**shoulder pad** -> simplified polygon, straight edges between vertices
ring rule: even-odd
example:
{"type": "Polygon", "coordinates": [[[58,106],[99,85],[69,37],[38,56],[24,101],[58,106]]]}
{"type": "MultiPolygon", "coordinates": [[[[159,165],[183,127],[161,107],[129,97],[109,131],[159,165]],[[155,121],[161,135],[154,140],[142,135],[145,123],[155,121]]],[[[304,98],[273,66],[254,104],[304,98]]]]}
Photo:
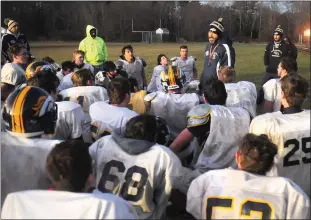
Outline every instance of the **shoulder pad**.
{"type": "Polygon", "coordinates": [[[123,69],[123,61],[121,60],[119,60],[115,62],[116,68],[119,69],[123,69]]]}
{"type": "Polygon", "coordinates": [[[144,59],[141,58],[141,60],[144,68],[145,66],[146,68],[147,64],[144,59]]]}
{"type": "Polygon", "coordinates": [[[155,92],[151,92],[153,93],[148,94],[144,97],[144,101],[150,102],[151,101],[157,96],[157,93],[155,92]]]}
{"type": "Polygon", "coordinates": [[[187,127],[194,127],[206,124],[210,119],[210,117],[212,109],[210,105],[208,104],[201,104],[194,107],[188,112],[187,117],[187,127]]]}
{"type": "Polygon", "coordinates": [[[193,56],[191,56],[189,57],[193,58],[196,62],[197,58],[193,56]]]}
{"type": "Polygon", "coordinates": [[[169,61],[176,61],[178,57],[173,57],[169,59],[171,60],[169,61]]]}

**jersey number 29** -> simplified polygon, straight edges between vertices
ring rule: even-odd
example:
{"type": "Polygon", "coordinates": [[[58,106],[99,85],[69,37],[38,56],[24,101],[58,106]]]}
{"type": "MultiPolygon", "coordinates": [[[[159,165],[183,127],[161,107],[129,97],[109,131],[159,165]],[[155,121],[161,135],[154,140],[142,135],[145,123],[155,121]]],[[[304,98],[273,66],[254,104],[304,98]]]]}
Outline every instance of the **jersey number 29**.
{"type": "Polygon", "coordinates": [[[146,169],[138,166],[133,166],[128,169],[125,175],[123,184],[117,175],[110,174],[111,169],[117,169],[117,173],[118,172],[123,174],[126,169],[123,163],[115,160],[110,160],[105,166],[103,170],[102,175],[97,188],[104,193],[112,193],[116,194],[116,193],[120,192],[120,196],[126,200],[136,202],[140,200],[143,194],[145,186],[147,182],[148,176],[146,169]],[[135,173],[140,174],[140,178],[137,182],[137,178],[133,179],[135,173]],[[112,187],[108,187],[111,189],[107,189],[106,186],[107,182],[112,183],[112,187]],[[131,194],[135,191],[136,193],[131,194]]]}

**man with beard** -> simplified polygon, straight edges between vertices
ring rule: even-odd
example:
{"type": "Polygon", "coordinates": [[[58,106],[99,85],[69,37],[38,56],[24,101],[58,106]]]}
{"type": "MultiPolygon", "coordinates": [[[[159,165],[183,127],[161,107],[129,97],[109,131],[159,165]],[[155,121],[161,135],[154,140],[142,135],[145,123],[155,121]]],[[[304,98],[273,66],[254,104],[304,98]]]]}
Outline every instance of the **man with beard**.
{"type": "Polygon", "coordinates": [[[282,38],[283,36],[283,30],[280,25],[278,25],[273,34],[274,41],[269,43],[268,44],[265,49],[264,58],[264,64],[266,68],[266,71],[262,80],[260,89],[258,93],[257,104],[261,104],[263,102],[264,98],[264,94],[262,86],[269,80],[274,78],[278,78],[277,69],[282,57],[285,57],[289,55],[289,47],[284,41],[282,38]]]}
{"type": "Polygon", "coordinates": [[[210,28],[208,34],[209,43],[208,44],[205,50],[204,63],[204,67],[200,80],[201,85],[204,85],[206,80],[209,78],[213,77],[217,78],[217,73],[219,69],[220,66],[231,66],[231,59],[229,46],[226,44],[221,44],[219,41],[224,30],[221,20],[217,21],[213,21],[210,25],[210,28]]]}

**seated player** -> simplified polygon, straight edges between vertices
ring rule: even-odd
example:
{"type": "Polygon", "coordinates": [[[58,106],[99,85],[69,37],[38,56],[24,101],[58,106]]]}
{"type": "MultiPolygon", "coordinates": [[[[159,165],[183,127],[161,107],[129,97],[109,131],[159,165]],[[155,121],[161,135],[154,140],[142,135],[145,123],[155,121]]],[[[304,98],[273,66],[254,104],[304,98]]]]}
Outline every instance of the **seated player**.
{"type": "Polygon", "coordinates": [[[229,107],[241,107],[247,110],[253,119],[257,114],[256,115],[257,102],[256,104],[257,96],[257,92],[255,84],[251,82],[247,81],[242,81],[236,82],[236,74],[235,70],[231,67],[227,66],[222,66],[219,70],[217,75],[219,80],[223,81],[225,85],[226,91],[228,96],[226,100],[226,106],[229,107]]]}
{"type": "Polygon", "coordinates": [[[146,90],[147,88],[147,83],[145,73],[145,69],[146,64],[144,60],[133,54],[134,50],[132,46],[131,45],[127,45],[122,48],[122,54],[119,59],[115,63],[118,69],[121,69],[125,71],[128,75],[130,77],[136,80],[137,82],[137,89],[140,90],[146,90]]]}
{"type": "Polygon", "coordinates": [[[193,215],[196,219],[265,219],[310,219],[310,200],[306,194],[300,189],[300,187],[290,180],[282,177],[267,177],[265,175],[273,165],[273,159],[277,152],[277,146],[272,143],[266,135],[257,136],[253,134],[246,134],[239,144],[238,150],[235,155],[239,169],[232,169],[232,168],[209,171],[201,175],[192,182],[187,195],[187,211],[193,215]]]}
{"type": "Polygon", "coordinates": [[[48,56],[45,57],[44,58],[43,56],[42,61],[49,63],[52,67],[55,72],[59,72],[61,69],[60,65],[54,61],[54,59],[48,56]]]}
{"type": "MultiPolygon", "coordinates": [[[[81,106],[76,103],[68,101],[64,101],[60,102],[55,102],[58,107],[56,127],[54,133],[54,138],[62,140],[73,139],[81,139],[82,137],[84,118],[84,113],[81,106]]],[[[59,84],[59,80],[54,71],[50,69],[44,69],[38,71],[35,77],[33,77],[27,80],[27,86],[37,86],[43,89],[49,93],[53,99],[55,101],[57,100],[56,88],[57,88],[59,84]]]]}
{"type": "Polygon", "coordinates": [[[65,89],[73,87],[73,83],[72,82],[71,77],[74,72],[75,65],[70,61],[64,61],[62,64],[62,66],[61,71],[57,72],[57,77],[59,78],[60,82],[60,84],[58,88],[58,91],[61,91],[65,89]]]}
{"type": "Polygon", "coordinates": [[[84,62],[85,54],[85,52],[81,50],[75,50],[73,53],[73,62],[75,66],[74,72],[75,72],[82,69],[88,69],[93,75],[94,73],[94,67],[90,64],[84,62]]]}
{"type": "Polygon", "coordinates": [[[93,103],[90,107],[89,111],[92,122],[91,128],[92,136],[94,141],[105,135],[109,135],[113,132],[117,132],[119,134],[123,134],[125,130],[125,126],[128,121],[133,117],[137,115],[137,113],[127,108],[131,96],[130,93],[130,87],[129,82],[127,78],[115,78],[109,83],[108,88],[109,104],[105,101],[101,101],[93,103]]]}
{"type": "Polygon", "coordinates": [[[98,86],[93,86],[94,82],[93,77],[90,71],[86,69],[81,69],[76,72],[72,75],[72,79],[74,87],[67,89],[63,90],[59,93],[64,101],[71,101],[80,104],[83,109],[85,119],[84,123],[83,140],[87,142],[92,143],[91,133],[90,129],[91,119],[89,113],[89,106],[95,102],[108,100],[107,90],[105,88],[98,86]]]}
{"type": "Polygon", "coordinates": [[[170,147],[174,152],[178,153],[190,144],[191,140],[195,137],[194,141],[190,145],[193,149],[193,158],[190,166],[195,170],[188,169],[184,169],[184,181],[178,188],[181,192],[186,193],[189,186],[192,180],[199,175],[210,170],[237,166],[234,158],[234,154],[237,149],[237,141],[247,133],[248,133],[250,121],[249,113],[245,109],[238,107],[225,107],[227,95],[224,84],[223,82],[215,78],[209,78],[204,86],[204,92],[205,102],[210,104],[203,104],[195,106],[188,112],[187,119],[187,127],[178,136],[170,146],[170,147]]]}
{"type": "Polygon", "coordinates": [[[94,179],[92,175],[92,160],[88,151],[89,145],[81,141],[67,141],[56,145],[49,154],[46,161],[46,172],[48,177],[55,187],[54,190],[30,190],[12,193],[7,196],[2,209],[1,218],[12,219],[18,218],[27,219],[118,219],[137,219],[136,211],[132,205],[122,199],[110,194],[96,193],[86,193],[92,184],[94,179]]]}
{"type": "Polygon", "coordinates": [[[171,58],[171,61],[174,61],[179,69],[183,71],[186,77],[185,81],[185,85],[191,82],[192,81],[197,79],[197,70],[195,62],[197,61],[196,57],[190,56],[188,56],[188,47],[185,45],[181,45],[180,48],[180,56],[171,58]]]}
{"type": "Polygon", "coordinates": [[[123,137],[114,133],[111,135],[102,137],[93,144],[90,148],[90,152],[95,164],[95,173],[97,189],[102,192],[115,194],[129,201],[135,206],[140,219],[160,219],[166,208],[172,187],[178,180],[180,173],[181,165],[179,159],[166,147],[160,144],[167,142],[168,131],[164,121],[154,116],[148,115],[139,115],[129,120],[123,137]]]}
{"type": "Polygon", "coordinates": [[[264,99],[265,99],[264,106],[264,111],[267,112],[272,112],[281,111],[281,92],[280,79],[289,74],[289,73],[294,74],[297,72],[297,65],[296,61],[292,59],[287,57],[283,57],[280,62],[278,66],[277,73],[280,78],[275,79],[271,79],[263,85],[264,99]]]}
{"type": "Polygon", "coordinates": [[[275,158],[275,164],[268,175],[273,176],[281,176],[289,178],[300,186],[310,198],[311,195],[310,184],[311,154],[310,145],[311,140],[310,135],[310,110],[303,110],[302,105],[307,96],[309,87],[307,80],[296,74],[285,75],[280,81],[281,90],[281,103],[284,107],[283,111],[268,113],[255,117],[252,122],[249,129],[250,133],[259,134],[266,134],[278,147],[278,153],[275,158]]]}
{"type": "Polygon", "coordinates": [[[165,92],[156,92],[146,95],[144,99],[150,107],[150,114],[158,116],[164,119],[167,123],[169,127],[171,132],[171,136],[172,140],[187,126],[187,121],[186,117],[189,110],[200,103],[200,100],[198,95],[194,93],[181,94],[181,90],[183,86],[183,76],[179,70],[174,66],[170,65],[165,71],[161,72],[161,80],[162,86],[165,92]]]}
{"type": "Polygon", "coordinates": [[[163,91],[161,80],[161,72],[165,71],[168,65],[168,59],[166,55],[164,54],[159,54],[157,58],[157,66],[155,67],[154,68],[150,82],[147,88],[148,93],[149,92],[152,92],[163,91]]]}
{"type": "Polygon", "coordinates": [[[50,186],[49,181],[45,178],[44,171],[46,157],[54,145],[61,141],[46,139],[52,137],[54,131],[57,118],[57,107],[52,98],[47,92],[42,89],[37,87],[26,86],[17,89],[10,94],[6,100],[2,110],[2,116],[4,123],[6,132],[1,132],[1,205],[8,193],[24,190],[33,189],[44,189],[50,186]]]}
{"type": "Polygon", "coordinates": [[[100,71],[96,74],[95,79],[95,85],[99,86],[103,86],[104,88],[108,89],[109,82],[113,79],[117,77],[123,77],[128,78],[128,76],[126,72],[120,69],[117,69],[115,64],[111,61],[105,61],[103,65],[103,67],[104,71],[100,71]]]}

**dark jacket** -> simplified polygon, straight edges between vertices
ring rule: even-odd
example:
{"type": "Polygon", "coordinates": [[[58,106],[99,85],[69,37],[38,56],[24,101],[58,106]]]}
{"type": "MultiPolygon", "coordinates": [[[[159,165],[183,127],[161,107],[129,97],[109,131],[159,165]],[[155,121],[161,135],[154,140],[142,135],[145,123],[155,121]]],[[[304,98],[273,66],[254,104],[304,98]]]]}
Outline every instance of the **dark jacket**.
{"type": "Polygon", "coordinates": [[[227,44],[229,47],[230,51],[231,63],[231,67],[235,68],[234,67],[235,63],[235,58],[236,54],[235,53],[235,49],[233,47],[233,41],[231,37],[227,31],[225,31],[221,34],[220,43],[223,44],[227,44]]]}
{"type": "Polygon", "coordinates": [[[18,34],[17,36],[13,34],[8,31],[2,37],[2,53],[5,58],[10,62],[12,62],[12,61],[8,55],[8,48],[13,45],[13,44],[18,43],[22,44],[26,49],[26,50],[30,52],[30,48],[29,43],[25,35],[23,34],[18,34]]]}
{"type": "Polygon", "coordinates": [[[203,72],[202,72],[200,81],[203,85],[206,80],[211,77],[217,77],[217,71],[221,66],[226,65],[231,66],[231,57],[227,55],[229,54],[229,49],[228,45],[224,45],[220,44],[211,45],[209,42],[205,49],[204,60],[204,67],[203,72]],[[213,51],[211,57],[210,55],[210,51],[213,51]]]}
{"type": "Polygon", "coordinates": [[[282,57],[289,56],[289,48],[287,44],[286,45],[284,41],[279,41],[281,42],[270,42],[266,47],[264,55],[264,64],[266,67],[266,72],[270,73],[274,73],[277,74],[277,68],[280,61],[282,57]]]}
{"type": "Polygon", "coordinates": [[[288,56],[295,60],[296,61],[298,56],[298,52],[297,48],[294,44],[290,43],[292,44],[287,44],[289,48],[289,52],[288,56]]]}

